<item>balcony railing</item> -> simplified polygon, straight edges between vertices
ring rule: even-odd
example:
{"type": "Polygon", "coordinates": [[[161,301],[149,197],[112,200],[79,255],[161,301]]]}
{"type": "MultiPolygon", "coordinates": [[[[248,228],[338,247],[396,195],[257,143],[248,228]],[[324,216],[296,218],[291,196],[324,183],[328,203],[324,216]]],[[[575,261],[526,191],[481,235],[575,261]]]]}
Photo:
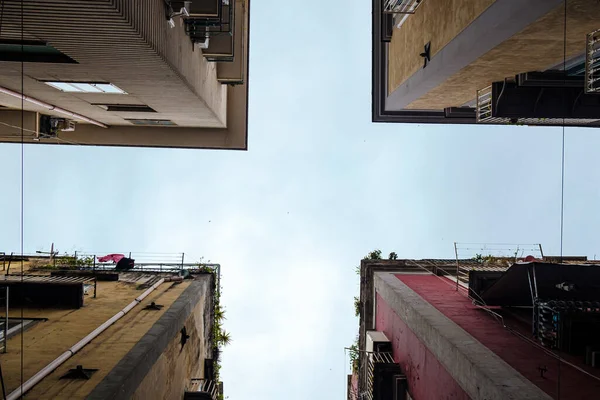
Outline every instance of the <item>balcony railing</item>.
{"type": "Polygon", "coordinates": [[[363,397],[366,400],[373,400],[375,369],[375,364],[395,364],[392,354],[388,352],[374,352],[374,353],[368,353],[366,392],[363,397]]]}
{"type": "MultiPolygon", "coordinates": [[[[596,119],[578,118],[534,118],[530,117],[518,118],[499,117],[494,115],[493,107],[492,85],[477,91],[476,100],[476,122],[484,124],[496,124],[519,125],[572,125],[577,126],[586,125],[596,121],[596,119]]],[[[600,82],[598,82],[598,93],[600,93],[600,82]]]]}
{"type": "Polygon", "coordinates": [[[388,14],[414,14],[416,10],[421,4],[425,0],[384,0],[383,13],[388,14]]]}
{"type": "Polygon", "coordinates": [[[219,384],[215,381],[198,378],[194,378],[190,380],[189,388],[186,389],[184,399],[204,399],[217,400],[219,393],[219,384]]]}
{"type": "Polygon", "coordinates": [[[585,93],[600,93],[600,29],[599,29],[587,35],[586,40],[586,49],[585,72],[585,93]]]}

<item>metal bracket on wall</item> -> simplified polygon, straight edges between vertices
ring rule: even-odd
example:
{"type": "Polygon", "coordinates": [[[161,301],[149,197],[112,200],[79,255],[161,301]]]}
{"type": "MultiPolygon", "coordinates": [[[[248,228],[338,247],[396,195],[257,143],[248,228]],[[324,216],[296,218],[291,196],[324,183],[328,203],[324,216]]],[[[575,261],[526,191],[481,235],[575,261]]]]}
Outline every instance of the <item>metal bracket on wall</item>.
{"type": "Polygon", "coordinates": [[[424,52],[420,53],[420,56],[424,58],[424,63],[423,68],[427,67],[427,66],[430,61],[430,56],[431,42],[429,42],[424,45],[424,52]]]}
{"type": "Polygon", "coordinates": [[[152,303],[143,308],[143,310],[159,310],[163,308],[165,306],[157,304],[154,302],[150,302],[152,303]]]}
{"type": "Polygon", "coordinates": [[[59,378],[62,379],[80,379],[89,380],[91,377],[98,369],[87,369],[82,367],[84,366],[80,365],[77,365],[75,369],[71,369],[64,375],[59,378]]]}
{"type": "Polygon", "coordinates": [[[187,334],[187,330],[185,326],[181,329],[181,348],[183,349],[184,346],[187,342],[190,337],[191,336],[187,334]]]}

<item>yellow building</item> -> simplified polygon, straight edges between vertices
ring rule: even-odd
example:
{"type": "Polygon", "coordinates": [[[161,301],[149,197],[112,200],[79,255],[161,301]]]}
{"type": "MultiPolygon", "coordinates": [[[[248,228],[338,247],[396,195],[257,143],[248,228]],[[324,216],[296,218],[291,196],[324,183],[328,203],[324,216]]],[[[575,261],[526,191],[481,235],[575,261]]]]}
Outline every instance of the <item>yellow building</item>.
{"type": "Polygon", "coordinates": [[[580,126],[600,126],[600,9],[596,0],[373,0],[373,65],[372,118],[375,122],[527,124],[531,125],[560,125],[564,124],[580,126]]]}
{"type": "Polygon", "coordinates": [[[232,149],[246,150],[247,146],[249,13],[249,0],[143,0],[133,3],[129,0],[53,1],[22,2],[18,0],[4,0],[0,30],[0,141],[21,142],[21,125],[25,142],[64,144],[232,149]]]}
{"type": "Polygon", "coordinates": [[[6,352],[0,353],[3,380],[8,399],[20,398],[21,392],[31,399],[221,399],[223,387],[218,381],[218,348],[215,344],[215,312],[218,308],[218,265],[201,266],[193,265],[136,265],[133,269],[118,271],[113,266],[99,265],[66,270],[39,259],[26,258],[24,274],[20,274],[20,262],[14,256],[12,265],[4,270],[0,278],[0,324],[2,328],[0,343],[6,352]],[[8,308],[8,324],[5,323],[4,307],[8,308]]]}

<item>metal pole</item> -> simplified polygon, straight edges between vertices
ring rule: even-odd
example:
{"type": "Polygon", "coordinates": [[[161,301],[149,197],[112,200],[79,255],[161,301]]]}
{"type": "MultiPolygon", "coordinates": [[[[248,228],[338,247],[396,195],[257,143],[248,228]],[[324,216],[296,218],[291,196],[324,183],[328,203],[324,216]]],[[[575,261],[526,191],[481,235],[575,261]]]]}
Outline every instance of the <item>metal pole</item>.
{"type": "Polygon", "coordinates": [[[0,365],[0,382],[2,390],[3,399],[6,399],[6,392],[5,385],[3,377],[3,375],[2,370],[0,365]]]}
{"type": "Polygon", "coordinates": [[[182,268],[183,270],[184,260],[184,253],[182,253],[182,258],[181,265],[182,263],[182,268]]]}
{"type": "Polygon", "coordinates": [[[96,255],[94,255],[93,258],[93,265],[94,283],[94,298],[96,298],[97,288],[97,284],[96,267],[96,255]]]}
{"type": "Polygon", "coordinates": [[[5,290],[6,300],[5,304],[6,310],[5,322],[4,331],[4,353],[8,352],[7,351],[7,337],[8,327],[9,307],[9,288],[7,285],[5,290]]]}
{"type": "Polygon", "coordinates": [[[458,255],[457,244],[458,243],[454,242],[454,246],[456,261],[456,291],[460,290],[459,289],[459,260],[458,255]]]}
{"type": "Polygon", "coordinates": [[[11,252],[11,256],[10,256],[8,265],[7,269],[6,274],[9,274],[9,272],[13,256],[14,252],[11,252]]]}
{"type": "Polygon", "coordinates": [[[538,244],[540,253],[541,255],[542,261],[544,258],[544,253],[543,255],[542,245],[540,244],[538,244]]]}

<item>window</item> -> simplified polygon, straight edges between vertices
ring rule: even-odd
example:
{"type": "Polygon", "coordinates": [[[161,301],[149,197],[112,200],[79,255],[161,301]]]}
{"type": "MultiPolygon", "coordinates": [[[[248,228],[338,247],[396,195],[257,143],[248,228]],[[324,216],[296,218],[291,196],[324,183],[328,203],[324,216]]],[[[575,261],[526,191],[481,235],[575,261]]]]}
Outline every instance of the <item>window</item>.
{"type": "Polygon", "coordinates": [[[150,107],[146,105],[141,104],[94,104],[100,107],[107,111],[112,112],[157,112],[150,107]]]}
{"type": "Polygon", "coordinates": [[[0,40],[0,61],[31,62],[54,63],[77,63],[76,61],[44,42],[38,41],[4,40],[0,40]]]}
{"type": "Polygon", "coordinates": [[[156,126],[172,126],[176,125],[175,123],[169,120],[151,119],[126,119],[126,120],[135,125],[156,126]]]}
{"type": "Polygon", "coordinates": [[[119,94],[127,94],[125,91],[114,85],[110,83],[79,82],[46,81],[45,83],[55,88],[64,92],[83,93],[96,93],[119,94]]]}

